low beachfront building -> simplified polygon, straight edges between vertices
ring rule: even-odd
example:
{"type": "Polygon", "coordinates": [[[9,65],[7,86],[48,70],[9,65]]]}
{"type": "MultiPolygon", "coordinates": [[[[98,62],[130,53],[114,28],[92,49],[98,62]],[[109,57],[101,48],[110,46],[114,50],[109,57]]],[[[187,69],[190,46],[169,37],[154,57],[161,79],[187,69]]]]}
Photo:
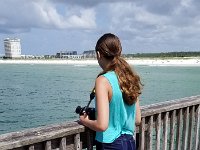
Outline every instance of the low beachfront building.
{"type": "Polygon", "coordinates": [[[73,55],[77,55],[77,51],[61,51],[57,53],[56,54],[56,58],[63,58],[64,56],[73,55]]]}
{"type": "Polygon", "coordinates": [[[21,58],[21,46],[20,39],[16,38],[12,39],[6,38],[4,41],[5,57],[6,58],[21,58]]]}
{"type": "Polygon", "coordinates": [[[89,51],[84,51],[83,53],[83,57],[86,58],[96,58],[96,54],[95,50],[87,50],[89,51]]]}
{"type": "Polygon", "coordinates": [[[83,55],[63,55],[62,58],[71,59],[82,59],[83,57],[83,55]]]}
{"type": "Polygon", "coordinates": [[[63,51],[65,52],[62,51],[58,53],[57,52],[55,57],[58,58],[72,59],[82,59],[83,57],[83,55],[78,55],[77,51],[63,51]]]}

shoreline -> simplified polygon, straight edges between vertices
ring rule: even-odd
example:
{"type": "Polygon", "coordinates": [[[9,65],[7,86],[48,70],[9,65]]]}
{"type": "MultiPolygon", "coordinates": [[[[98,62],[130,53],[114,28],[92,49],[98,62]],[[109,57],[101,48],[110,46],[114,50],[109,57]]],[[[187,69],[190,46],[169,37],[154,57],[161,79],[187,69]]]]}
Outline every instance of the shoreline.
{"type": "MultiPolygon", "coordinates": [[[[142,58],[126,59],[127,62],[132,65],[139,65],[158,66],[199,66],[200,68],[200,58],[198,57],[196,58],[150,58],[142,58]]],[[[65,60],[53,60],[55,59],[50,60],[46,59],[46,60],[37,59],[31,60],[27,60],[23,59],[25,60],[0,60],[0,64],[56,64],[81,65],[98,65],[98,64],[97,60],[91,59],[87,59],[75,60],[71,59],[65,60]]]]}

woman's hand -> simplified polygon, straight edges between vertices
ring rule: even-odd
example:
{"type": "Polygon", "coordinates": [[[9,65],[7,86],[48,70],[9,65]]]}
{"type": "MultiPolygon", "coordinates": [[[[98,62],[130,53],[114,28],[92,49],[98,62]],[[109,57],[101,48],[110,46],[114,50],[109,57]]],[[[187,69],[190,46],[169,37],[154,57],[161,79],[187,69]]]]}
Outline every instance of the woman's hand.
{"type": "Polygon", "coordinates": [[[79,118],[81,124],[82,123],[84,126],[89,119],[89,117],[85,112],[83,116],[82,114],[79,118]]]}

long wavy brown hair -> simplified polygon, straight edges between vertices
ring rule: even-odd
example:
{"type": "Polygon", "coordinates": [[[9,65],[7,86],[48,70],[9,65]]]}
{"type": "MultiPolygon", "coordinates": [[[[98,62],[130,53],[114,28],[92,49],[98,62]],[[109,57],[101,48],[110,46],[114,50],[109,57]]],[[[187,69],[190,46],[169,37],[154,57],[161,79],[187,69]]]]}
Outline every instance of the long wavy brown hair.
{"type": "Polygon", "coordinates": [[[136,102],[138,97],[141,93],[142,84],[139,76],[134,72],[130,66],[121,56],[122,47],[119,38],[115,35],[110,33],[106,33],[108,34],[105,34],[97,41],[95,49],[97,53],[97,50],[103,57],[107,59],[111,62],[108,67],[103,70],[98,76],[99,76],[109,71],[115,71],[116,75],[117,75],[119,84],[122,92],[123,98],[126,104],[131,105],[136,102]]]}

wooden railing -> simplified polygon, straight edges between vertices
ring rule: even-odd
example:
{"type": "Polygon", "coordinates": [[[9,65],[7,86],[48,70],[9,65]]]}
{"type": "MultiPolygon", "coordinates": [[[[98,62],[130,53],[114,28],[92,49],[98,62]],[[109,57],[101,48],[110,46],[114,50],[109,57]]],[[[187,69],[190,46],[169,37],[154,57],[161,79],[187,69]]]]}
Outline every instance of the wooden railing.
{"type": "Polygon", "coordinates": [[[142,120],[141,124],[139,128],[139,149],[142,150],[161,150],[159,149],[165,150],[169,149],[170,150],[200,150],[200,137],[199,133],[200,129],[200,96],[195,96],[191,97],[183,98],[182,99],[170,101],[165,102],[151,105],[142,107],[142,120]]]}
{"type": "MultiPolygon", "coordinates": [[[[140,150],[168,150],[166,149],[175,150],[200,150],[200,96],[189,97],[180,99],[141,107],[142,111],[142,121],[140,125],[136,129],[138,139],[139,147],[140,150]]],[[[14,132],[0,135],[0,150],[12,149],[15,150],[70,150],[79,150],[85,148],[89,149],[93,149],[94,141],[94,132],[75,122],[65,122],[65,123],[53,125],[30,129],[18,132],[14,132]]]]}

